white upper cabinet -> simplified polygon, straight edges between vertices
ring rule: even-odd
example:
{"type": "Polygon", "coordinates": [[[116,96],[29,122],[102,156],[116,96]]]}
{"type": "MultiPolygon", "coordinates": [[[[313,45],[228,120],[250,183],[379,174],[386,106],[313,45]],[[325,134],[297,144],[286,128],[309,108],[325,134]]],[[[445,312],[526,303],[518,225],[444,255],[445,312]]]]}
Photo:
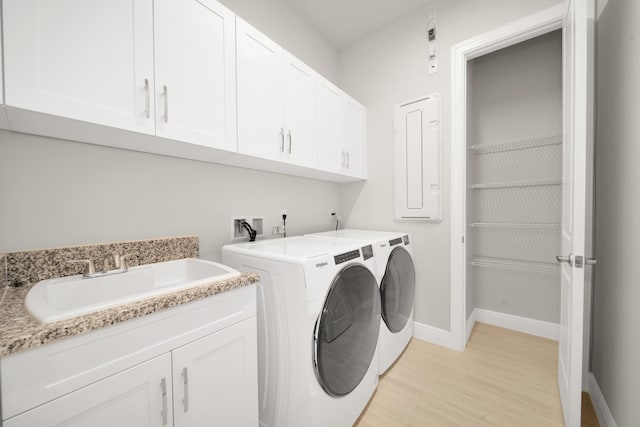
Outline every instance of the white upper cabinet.
{"type": "Polygon", "coordinates": [[[364,139],[365,109],[309,67],[215,0],[0,0],[2,11],[0,50],[0,95],[4,91],[4,107],[0,96],[0,128],[121,148],[342,182],[366,178],[364,139]]]}
{"type": "Polygon", "coordinates": [[[236,100],[235,47],[235,15],[214,0],[187,0],[178,2],[174,0],[154,0],[156,130],[157,136],[236,152],[236,100]]]}
{"type": "Polygon", "coordinates": [[[362,178],[366,176],[365,126],[366,118],[366,110],[361,104],[344,94],[339,88],[322,78],[318,78],[317,119],[317,130],[318,140],[317,144],[318,162],[318,167],[323,170],[353,177],[362,178]]]}
{"type": "Polygon", "coordinates": [[[366,172],[365,130],[366,118],[366,109],[359,103],[348,96],[344,95],[342,105],[341,130],[341,138],[342,146],[346,154],[345,164],[346,174],[352,176],[366,178],[366,172]]]}
{"type": "Polygon", "coordinates": [[[280,159],[285,149],[285,136],[282,124],[282,100],[283,96],[282,85],[282,59],[283,51],[281,47],[241,19],[236,17],[237,63],[237,73],[238,135],[238,152],[262,158],[276,160],[280,159]]]}
{"type": "Polygon", "coordinates": [[[315,167],[316,159],[316,140],[317,136],[316,113],[317,106],[316,101],[316,86],[317,74],[310,68],[285,51],[284,56],[284,79],[283,126],[285,133],[285,147],[283,160],[298,165],[310,167],[315,167]]]}
{"type": "Polygon", "coordinates": [[[345,151],[342,147],[341,134],[341,117],[342,93],[340,89],[321,77],[318,77],[317,92],[317,155],[318,167],[323,170],[336,173],[344,173],[346,161],[346,156],[345,151]]]}
{"type": "Polygon", "coordinates": [[[153,0],[3,0],[5,93],[6,105],[118,128],[151,134],[155,134],[153,83],[153,0]]]}

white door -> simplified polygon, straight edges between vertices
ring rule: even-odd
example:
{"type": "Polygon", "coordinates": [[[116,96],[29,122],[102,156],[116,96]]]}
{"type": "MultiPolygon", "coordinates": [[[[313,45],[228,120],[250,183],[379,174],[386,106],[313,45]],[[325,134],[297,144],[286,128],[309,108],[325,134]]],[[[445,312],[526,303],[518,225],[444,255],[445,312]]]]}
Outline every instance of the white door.
{"type": "Polygon", "coordinates": [[[3,0],[2,5],[3,11],[5,100],[8,105],[102,125],[151,134],[155,134],[153,88],[153,0],[3,0]]]}
{"type": "Polygon", "coordinates": [[[593,0],[568,0],[563,30],[564,107],[563,186],[562,241],[561,300],[561,324],[558,365],[558,382],[566,427],[580,427],[582,379],[583,316],[585,280],[584,268],[587,198],[586,177],[591,171],[587,164],[588,150],[592,148],[593,101],[592,96],[593,74],[593,25],[594,9],[593,0]]]}
{"type": "Polygon", "coordinates": [[[4,427],[54,427],[77,427],[81,426],[110,427],[169,426],[173,425],[172,405],[171,360],[170,354],[165,354],[71,393],[12,418],[4,422],[4,427]]]}
{"type": "Polygon", "coordinates": [[[341,137],[342,145],[346,151],[345,168],[345,173],[351,176],[360,177],[363,165],[364,123],[365,108],[356,101],[344,95],[342,106],[341,137]]]}
{"type": "Polygon", "coordinates": [[[283,113],[285,136],[285,158],[287,162],[308,167],[315,167],[316,145],[316,73],[310,68],[287,52],[285,52],[283,65],[284,69],[284,83],[283,113]]]}
{"type": "Polygon", "coordinates": [[[317,94],[317,165],[319,169],[342,174],[345,172],[346,158],[346,150],[342,147],[341,132],[342,92],[335,86],[323,78],[318,75],[317,94]]]}
{"type": "Polygon", "coordinates": [[[236,22],[237,58],[238,152],[262,158],[278,160],[284,155],[285,145],[285,137],[282,121],[282,48],[264,35],[241,19],[237,17],[236,22]]]}
{"type": "Polygon", "coordinates": [[[189,0],[178,2],[171,0],[155,0],[154,5],[156,119],[156,131],[158,136],[236,152],[235,15],[214,0],[189,0]]]}
{"type": "Polygon", "coordinates": [[[242,322],[186,345],[173,351],[173,374],[175,401],[175,427],[181,427],[212,425],[230,427],[234,426],[253,427],[258,425],[257,364],[256,318],[253,317],[242,322]]]}

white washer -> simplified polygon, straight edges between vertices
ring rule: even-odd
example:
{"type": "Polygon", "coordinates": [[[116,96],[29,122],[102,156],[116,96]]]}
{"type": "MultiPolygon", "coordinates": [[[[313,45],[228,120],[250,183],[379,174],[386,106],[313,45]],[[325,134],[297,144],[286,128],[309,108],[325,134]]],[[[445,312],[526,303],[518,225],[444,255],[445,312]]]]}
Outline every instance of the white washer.
{"type": "Polygon", "coordinates": [[[415,272],[410,235],[407,233],[346,229],[310,234],[305,236],[326,239],[340,239],[359,240],[372,244],[376,260],[381,297],[381,304],[383,324],[380,331],[379,348],[379,375],[383,374],[395,361],[407,346],[413,334],[413,311],[415,295],[415,272]]]}
{"type": "Polygon", "coordinates": [[[258,272],[261,277],[258,287],[258,324],[260,425],[264,427],[335,426],[352,426],[375,391],[378,375],[377,352],[380,324],[380,301],[372,246],[366,242],[341,239],[323,239],[300,237],[223,246],[223,263],[239,270],[258,272]]]}

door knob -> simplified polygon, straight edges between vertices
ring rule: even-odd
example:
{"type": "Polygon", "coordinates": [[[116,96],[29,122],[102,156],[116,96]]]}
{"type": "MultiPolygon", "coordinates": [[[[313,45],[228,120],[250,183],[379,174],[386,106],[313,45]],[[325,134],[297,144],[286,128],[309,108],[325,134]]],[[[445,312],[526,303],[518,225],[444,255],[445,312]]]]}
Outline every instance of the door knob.
{"type": "Polygon", "coordinates": [[[593,258],[590,258],[586,260],[586,264],[588,265],[595,266],[597,265],[597,259],[593,258]]]}
{"type": "Polygon", "coordinates": [[[556,256],[556,259],[558,263],[565,263],[569,264],[569,266],[573,267],[575,258],[573,254],[569,254],[568,256],[556,256]]]}

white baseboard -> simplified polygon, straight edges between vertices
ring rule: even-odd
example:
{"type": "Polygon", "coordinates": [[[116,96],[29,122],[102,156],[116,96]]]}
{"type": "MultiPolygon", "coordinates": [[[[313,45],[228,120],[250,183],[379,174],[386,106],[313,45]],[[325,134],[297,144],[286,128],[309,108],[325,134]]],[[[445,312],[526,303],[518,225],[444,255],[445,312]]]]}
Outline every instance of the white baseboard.
{"type": "Polygon", "coordinates": [[[453,343],[454,341],[451,332],[438,328],[417,322],[414,322],[413,337],[424,341],[445,347],[455,349],[453,343]]]}
{"type": "Polygon", "coordinates": [[[473,329],[473,327],[476,321],[476,310],[474,309],[467,319],[465,333],[466,333],[465,340],[465,348],[468,343],[471,334],[473,329]]]}
{"type": "Polygon", "coordinates": [[[588,375],[589,379],[587,389],[591,399],[601,427],[617,427],[617,425],[610,410],[594,375],[590,372],[588,375]]]}
{"type": "Polygon", "coordinates": [[[558,341],[560,332],[559,324],[522,317],[512,315],[479,308],[475,308],[469,319],[473,318],[473,322],[470,329],[467,323],[467,334],[470,334],[474,321],[481,322],[513,330],[533,335],[558,341]]]}

